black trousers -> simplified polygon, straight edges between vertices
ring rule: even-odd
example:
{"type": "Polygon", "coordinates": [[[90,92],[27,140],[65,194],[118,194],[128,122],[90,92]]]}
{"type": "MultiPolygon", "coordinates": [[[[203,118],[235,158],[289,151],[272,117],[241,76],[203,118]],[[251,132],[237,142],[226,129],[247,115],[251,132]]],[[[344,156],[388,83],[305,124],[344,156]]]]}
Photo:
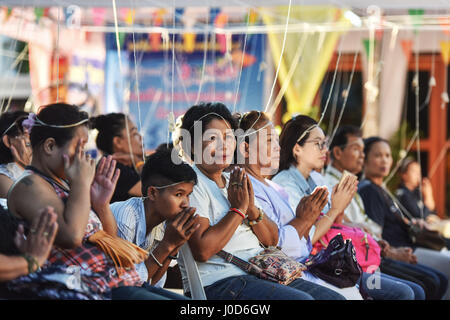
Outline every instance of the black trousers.
{"type": "Polygon", "coordinates": [[[385,273],[389,275],[413,282],[419,285],[424,289],[426,296],[426,300],[437,300],[441,299],[441,291],[439,279],[437,276],[425,271],[414,265],[410,265],[403,263],[391,259],[381,258],[380,268],[381,272],[385,273]]]}

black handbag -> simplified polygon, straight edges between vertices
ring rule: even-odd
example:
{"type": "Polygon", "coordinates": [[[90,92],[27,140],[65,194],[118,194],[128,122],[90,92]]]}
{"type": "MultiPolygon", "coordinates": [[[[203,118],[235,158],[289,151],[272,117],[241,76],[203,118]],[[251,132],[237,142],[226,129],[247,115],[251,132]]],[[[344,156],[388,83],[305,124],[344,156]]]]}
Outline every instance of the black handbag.
{"type": "Polygon", "coordinates": [[[351,287],[357,284],[362,275],[362,269],[356,258],[356,252],[350,239],[344,241],[342,235],[338,234],[330,241],[328,246],[315,255],[310,256],[305,263],[306,266],[310,272],[319,278],[339,288],[351,287]]]}

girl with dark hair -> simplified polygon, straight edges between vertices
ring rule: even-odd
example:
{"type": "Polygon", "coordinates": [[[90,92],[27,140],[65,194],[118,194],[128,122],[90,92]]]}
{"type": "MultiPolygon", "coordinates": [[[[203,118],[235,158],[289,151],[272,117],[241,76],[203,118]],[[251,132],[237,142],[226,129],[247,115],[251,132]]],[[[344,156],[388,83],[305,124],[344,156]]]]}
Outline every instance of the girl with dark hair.
{"type": "Polygon", "coordinates": [[[0,149],[0,198],[6,198],[9,189],[15,180],[17,180],[24,171],[24,167],[31,162],[32,152],[28,132],[23,128],[22,123],[28,116],[28,113],[21,111],[14,112],[6,112],[1,115],[0,120],[0,130],[1,134],[0,149]]]}
{"type": "Polygon", "coordinates": [[[117,168],[121,170],[121,174],[116,187],[111,202],[124,201],[134,196],[142,196],[140,177],[140,171],[142,170],[143,160],[142,138],[135,124],[124,113],[111,113],[90,118],[91,127],[98,130],[96,141],[97,148],[106,156],[111,154],[117,162],[117,168]]]}
{"type": "Polygon", "coordinates": [[[402,161],[402,164],[399,169],[399,174],[401,181],[400,185],[396,191],[396,195],[405,210],[416,219],[421,221],[429,229],[438,231],[444,238],[450,238],[450,219],[441,219],[436,213],[432,186],[430,180],[426,177],[422,178],[421,168],[419,164],[416,160],[409,158],[402,161]]]}
{"type": "Polygon", "coordinates": [[[445,297],[445,299],[450,299],[450,291],[448,288],[448,280],[450,276],[450,255],[434,250],[415,247],[410,237],[408,230],[410,222],[402,213],[395,198],[388,191],[384,184],[384,180],[389,174],[393,162],[390,145],[388,141],[379,137],[369,137],[364,140],[364,151],[365,155],[364,168],[364,177],[359,186],[358,191],[363,201],[366,212],[368,216],[382,227],[382,235],[391,245],[408,247],[412,248],[415,256],[417,256],[417,261],[422,269],[434,272],[440,285],[440,294],[437,298],[445,297]]]}
{"type": "MultiPolygon", "coordinates": [[[[236,167],[230,172],[223,172],[232,162],[236,146],[236,141],[232,130],[236,128],[235,121],[226,107],[220,103],[206,103],[191,107],[183,117],[182,129],[190,133],[189,139],[185,134],[182,139],[183,151],[194,161],[193,168],[197,175],[198,182],[195,186],[190,197],[190,205],[196,208],[199,226],[188,242],[197,264],[207,299],[259,299],[263,300],[274,299],[307,300],[316,299],[343,299],[343,297],[333,291],[298,278],[287,286],[261,279],[249,274],[218,255],[222,249],[246,261],[263,250],[262,245],[276,245],[278,241],[278,228],[271,220],[261,215],[261,211],[256,206],[251,182],[244,169],[236,167]],[[259,222],[251,226],[242,222],[246,220],[259,222]]],[[[185,291],[190,291],[184,260],[179,258],[179,263],[185,291]]]]}
{"type": "Polygon", "coordinates": [[[38,209],[49,205],[53,207],[57,215],[58,229],[54,245],[44,269],[54,267],[64,270],[79,270],[89,291],[108,298],[119,299],[137,298],[148,299],[157,299],[161,297],[141,287],[142,283],[135,269],[135,263],[141,263],[148,253],[129,242],[117,237],[117,226],[109,205],[120,171],[115,169],[115,160],[110,156],[101,159],[96,170],[95,163],[83,150],[88,138],[88,115],[74,106],[62,103],[45,106],[37,115],[30,115],[27,125],[31,130],[30,136],[34,155],[31,163],[26,172],[12,187],[8,197],[8,206],[12,213],[28,222],[32,221],[38,209]]]}
{"type": "MultiPolygon", "coordinates": [[[[318,181],[323,179],[321,175],[314,170],[323,167],[327,158],[327,144],[324,133],[315,120],[307,116],[301,115],[288,121],[283,128],[280,137],[280,171],[271,179],[276,183],[282,185],[286,190],[289,195],[289,201],[291,208],[295,211],[301,199],[305,196],[312,194],[317,185],[318,181]]],[[[348,176],[343,182],[342,186],[338,188],[335,186],[331,193],[331,199],[321,212],[324,213],[316,223],[311,228],[309,235],[309,239],[313,245],[326,234],[335,221],[340,223],[343,218],[343,212],[350,202],[357,189],[357,178],[348,176]]]]}

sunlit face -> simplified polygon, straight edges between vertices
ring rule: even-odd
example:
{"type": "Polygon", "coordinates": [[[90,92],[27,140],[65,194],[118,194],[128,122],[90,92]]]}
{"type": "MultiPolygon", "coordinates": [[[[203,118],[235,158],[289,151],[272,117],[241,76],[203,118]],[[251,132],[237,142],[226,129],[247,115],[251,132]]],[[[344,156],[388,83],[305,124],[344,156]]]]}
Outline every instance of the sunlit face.
{"type": "Polygon", "coordinates": [[[420,165],[416,162],[413,162],[408,165],[407,171],[403,174],[402,175],[402,179],[404,183],[412,185],[414,187],[418,187],[420,183],[422,178],[420,165]]]}
{"type": "Polygon", "coordinates": [[[157,190],[156,195],[152,204],[156,212],[161,215],[164,220],[171,220],[175,218],[181,211],[189,206],[189,196],[192,192],[194,187],[194,183],[190,182],[183,182],[173,186],[157,190]]]}
{"type": "Polygon", "coordinates": [[[294,157],[297,161],[299,163],[306,168],[309,168],[310,170],[321,169],[323,168],[326,162],[327,158],[327,153],[328,151],[326,138],[321,128],[316,127],[310,131],[308,138],[302,146],[296,144],[293,151],[294,153],[294,157]]]}
{"type": "Polygon", "coordinates": [[[393,161],[389,144],[383,141],[380,141],[373,144],[370,150],[366,156],[365,167],[364,166],[365,175],[369,178],[374,177],[379,178],[383,178],[387,177],[390,171],[393,161]]]}
{"type": "Polygon", "coordinates": [[[344,169],[354,174],[357,174],[361,172],[364,164],[364,156],[365,158],[364,149],[364,143],[362,138],[357,136],[347,135],[347,144],[341,148],[339,154],[335,153],[335,161],[339,162],[340,166],[344,169]]]}
{"type": "Polygon", "coordinates": [[[259,170],[261,175],[266,176],[275,174],[278,171],[280,158],[280,153],[279,136],[272,124],[271,124],[266,127],[261,129],[253,135],[249,135],[248,150],[247,158],[246,162],[253,165],[256,165],[259,170]]]}
{"type": "MultiPolygon", "coordinates": [[[[223,170],[229,166],[232,162],[236,145],[235,137],[232,129],[227,121],[220,119],[213,119],[205,126],[205,130],[202,135],[201,148],[201,158],[196,154],[198,151],[194,145],[194,158],[197,165],[209,172],[214,172],[223,170]],[[198,160],[200,160],[200,164],[198,160]]],[[[195,138],[199,140],[199,137],[195,138]]]]}
{"type": "Polygon", "coordinates": [[[142,145],[142,137],[139,132],[135,124],[131,121],[127,119],[128,123],[129,141],[128,139],[127,128],[122,129],[120,135],[114,144],[114,152],[131,153],[141,158],[143,154],[142,145]],[[131,145],[131,151],[129,150],[131,145]]]}

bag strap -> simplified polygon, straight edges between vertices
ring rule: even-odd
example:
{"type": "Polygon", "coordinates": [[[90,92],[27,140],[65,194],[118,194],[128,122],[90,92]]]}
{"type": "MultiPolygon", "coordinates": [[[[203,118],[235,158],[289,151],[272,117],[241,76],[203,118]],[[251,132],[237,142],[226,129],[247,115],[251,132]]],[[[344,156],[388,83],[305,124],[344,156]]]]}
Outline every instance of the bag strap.
{"type": "Polygon", "coordinates": [[[221,257],[226,261],[235,265],[246,272],[250,273],[253,268],[255,267],[251,265],[251,264],[244,260],[234,255],[223,250],[221,250],[216,254],[221,257]]]}
{"type": "Polygon", "coordinates": [[[391,194],[387,188],[383,186],[379,186],[375,184],[374,185],[379,188],[381,193],[385,199],[389,202],[390,202],[396,207],[399,214],[395,215],[404,223],[403,219],[404,217],[411,221],[412,217],[412,216],[404,206],[402,206],[396,198],[391,194]]]}
{"type": "Polygon", "coordinates": [[[415,218],[412,215],[401,203],[387,188],[382,188],[389,197],[394,205],[395,205],[401,214],[403,216],[404,216],[410,221],[415,218]]]}

